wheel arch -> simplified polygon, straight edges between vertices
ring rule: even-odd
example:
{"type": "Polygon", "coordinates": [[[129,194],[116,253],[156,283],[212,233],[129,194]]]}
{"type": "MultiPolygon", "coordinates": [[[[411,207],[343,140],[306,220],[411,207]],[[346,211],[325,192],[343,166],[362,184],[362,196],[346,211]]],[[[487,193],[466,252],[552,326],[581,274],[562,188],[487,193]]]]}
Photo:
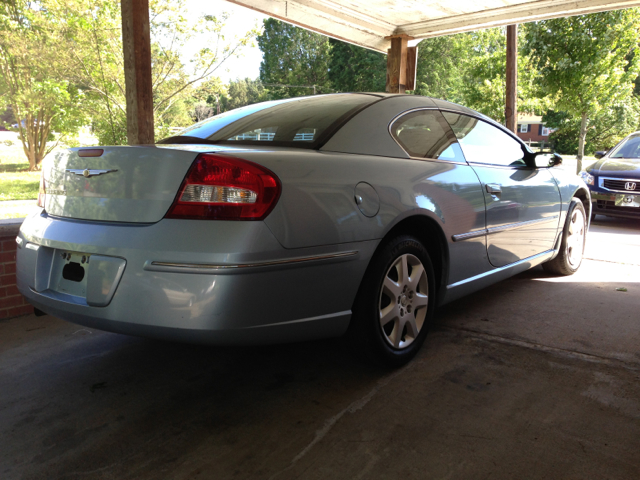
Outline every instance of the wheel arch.
{"type": "MultiPolygon", "coordinates": [[[[346,335],[358,349],[376,363],[399,368],[414,356],[425,338],[428,328],[422,328],[419,334],[409,346],[398,349],[388,345],[388,341],[384,339],[384,335],[390,335],[381,326],[380,318],[381,310],[380,297],[371,299],[373,293],[380,295],[380,286],[391,262],[398,258],[397,253],[417,250],[414,242],[405,240],[416,240],[421,243],[429,257],[433,273],[427,273],[429,280],[429,296],[436,301],[428,301],[425,320],[427,326],[432,319],[440,294],[444,289],[447,272],[448,256],[448,249],[445,235],[437,220],[425,214],[417,213],[414,210],[413,215],[398,218],[382,238],[370,258],[353,303],[351,320],[346,335]]],[[[425,254],[420,247],[420,254],[425,254]]]]}
{"type": "Polygon", "coordinates": [[[587,219],[590,219],[592,207],[591,202],[591,198],[588,189],[580,187],[574,192],[573,197],[580,199],[582,203],[586,213],[587,219]]]}
{"type": "Polygon", "coordinates": [[[562,239],[563,233],[567,225],[568,219],[568,215],[567,217],[569,207],[573,198],[578,198],[581,202],[585,210],[587,225],[590,225],[590,219],[592,208],[590,192],[586,188],[578,187],[574,192],[567,203],[567,211],[563,209],[561,217],[561,228],[559,228],[554,246],[555,254],[550,260],[552,260],[558,255],[562,239]]]}
{"type": "Polygon", "coordinates": [[[432,262],[436,279],[436,296],[438,297],[443,288],[446,284],[449,272],[448,268],[449,262],[449,250],[444,232],[436,220],[426,215],[418,214],[404,218],[394,225],[384,236],[381,240],[372,258],[374,258],[378,252],[390,239],[400,235],[411,235],[417,238],[421,242],[428,252],[432,262]]]}

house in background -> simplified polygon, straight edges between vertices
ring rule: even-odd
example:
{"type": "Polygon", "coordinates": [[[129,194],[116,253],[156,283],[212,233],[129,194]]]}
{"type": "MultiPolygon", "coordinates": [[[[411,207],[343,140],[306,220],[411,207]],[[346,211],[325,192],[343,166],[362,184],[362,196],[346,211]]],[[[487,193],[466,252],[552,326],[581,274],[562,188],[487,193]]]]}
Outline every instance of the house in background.
{"type": "Polygon", "coordinates": [[[534,145],[542,147],[549,144],[549,136],[553,131],[553,129],[547,128],[542,121],[542,117],[528,114],[518,114],[517,133],[518,137],[530,145],[534,145]]]}

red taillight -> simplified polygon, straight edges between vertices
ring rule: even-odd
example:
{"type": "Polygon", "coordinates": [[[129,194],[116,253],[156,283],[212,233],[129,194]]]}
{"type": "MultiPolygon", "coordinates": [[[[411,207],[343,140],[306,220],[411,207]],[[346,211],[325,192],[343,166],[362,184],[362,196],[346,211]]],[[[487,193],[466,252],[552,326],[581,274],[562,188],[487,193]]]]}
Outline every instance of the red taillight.
{"type": "Polygon", "coordinates": [[[38,197],[37,201],[37,205],[42,208],[45,208],[46,190],[46,186],[44,178],[44,171],[42,171],[40,182],[38,197]]]}
{"type": "Polygon", "coordinates": [[[167,214],[166,218],[209,219],[230,220],[262,220],[267,216],[275,205],[280,195],[281,187],[279,180],[275,174],[267,169],[254,163],[236,158],[211,154],[200,154],[195,160],[183,181],[177,196],[167,214]]]}

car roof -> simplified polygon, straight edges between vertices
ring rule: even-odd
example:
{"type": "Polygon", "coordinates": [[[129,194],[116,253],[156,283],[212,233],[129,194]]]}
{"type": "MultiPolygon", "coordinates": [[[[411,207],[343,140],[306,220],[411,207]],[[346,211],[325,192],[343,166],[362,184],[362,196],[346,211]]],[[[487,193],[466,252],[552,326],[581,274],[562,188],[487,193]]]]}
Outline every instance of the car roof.
{"type": "Polygon", "coordinates": [[[365,107],[333,132],[330,138],[318,148],[322,151],[344,152],[367,155],[397,157],[408,157],[407,153],[403,150],[391,136],[381,134],[388,131],[388,122],[400,115],[416,109],[437,109],[471,116],[483,120],[504,132],[522,144],[521,140],[504,126],[483,114],[467,107],[443,100],[418,95],[372,92],[367,94],[378,96],[378,101],[372,103],[365,107]]]}

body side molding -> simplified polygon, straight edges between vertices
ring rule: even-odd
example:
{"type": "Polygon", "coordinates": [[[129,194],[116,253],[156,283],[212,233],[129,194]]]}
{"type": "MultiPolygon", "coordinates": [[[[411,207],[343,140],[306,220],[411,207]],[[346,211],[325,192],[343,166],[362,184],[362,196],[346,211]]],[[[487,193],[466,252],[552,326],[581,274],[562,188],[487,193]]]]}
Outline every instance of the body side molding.
{"type": "Polygon", "coordinates": [[[452,240],[456,242],[485,235],[489,235],[509,230],[513,230],[530,226],[536,224],[549,222],[558,219],[560,215],[555,215],[550,217],[511,224],[497,227],[493,227],[488,229],[478,230],[461,234],[452,235],[452,240]]]}

